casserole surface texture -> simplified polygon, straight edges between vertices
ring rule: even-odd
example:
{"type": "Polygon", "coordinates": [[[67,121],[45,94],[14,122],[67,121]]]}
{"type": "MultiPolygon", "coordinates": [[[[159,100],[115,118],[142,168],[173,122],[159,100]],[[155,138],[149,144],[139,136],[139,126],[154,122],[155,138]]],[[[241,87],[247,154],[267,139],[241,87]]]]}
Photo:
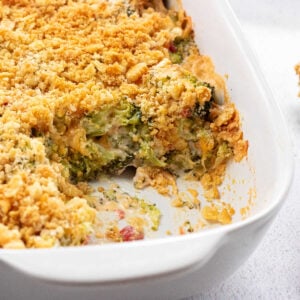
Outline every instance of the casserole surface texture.
{"type": "MultiPolygon", "coordinates": [[[[89,243],[95,228],[103,225],[97,216],[97,211],[109,211],[118,213],[120,219],[125,218],[127,208],[132,208],[139,214],[147,215],[149,226],[155,231],[159,225],[160,214],[155,206],[141,199],[124,194],[118,194],[115,189],[99,189],[101,197],[94,197],[88,182],[103,174],[118,175],[128,167],[136,168],[134,183],[137,188],[154,187],[162,194],[177,193],[176,176],[183,175],[188,178],[201,181],[206,197],[213,204],[201,210],[205,219],[225,224],[230,222],[234,211],[230,206],[216,206],[213,201],[220,198],[217,186],[222,183],[227,162],[232,159],[238,162],[246,155],[248,144],[243,138],[239,117],[234,105],[229,101],[224,81],[214,70],[214,66],[209,58],[200,54],[194,42],[191,20],[182,9],[178,11],[166,10],[160,1],[94,1],[32,0],[11,1],[7,0],[0,3],[0,37],[1,41],[0,58],[0,135],[1,139],[0,156],[0,248],[45,247],[79,245],[89,243]]],[[[147,221],[134,217],[132,222],[121,229],[111,227],[102,237],[111,241],[126,241],[144,238],[144,225],[147,221]]],[[[175,199],[174,206],[185,205],[179,196],[175,199]]]]}

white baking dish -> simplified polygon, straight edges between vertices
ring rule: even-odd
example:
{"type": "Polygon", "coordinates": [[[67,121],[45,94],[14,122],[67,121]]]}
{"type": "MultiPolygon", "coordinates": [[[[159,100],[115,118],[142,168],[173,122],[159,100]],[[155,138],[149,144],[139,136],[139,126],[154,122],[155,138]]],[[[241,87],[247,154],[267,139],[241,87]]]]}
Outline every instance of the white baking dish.
{"type": "MultiPolygon", "coordinates": [[[[0,250],[0,299],[175,299],[194,294],[226,278],[242,264],[255,248],[268,228],[284,200],[292,178],[293,166],[289,135],[282,116],[268,89],[250,50],[244,40],[239,26],[227,2],[216,0],[184,0],[184,6],[193,19],[196,33],[196,40],[202,52],[211,56],[219,73],[229,75],[228,85],[231,96],[242,116],[244,133],[250,144],[248,159],[241,164],[229,166],[229,178],[236,178],[246,183],[236,186],[236,207],[244,206],[249,188],[255,189],[256,193],[255,205],[252,211],[252,216],[244,220],[237,216],[232,224],[183,236],[176,236],[129,243],[85,247],[42,250],[0,250]]],[[[152,191],[145,191],[146,195],[151,195],[152,191]]]]}

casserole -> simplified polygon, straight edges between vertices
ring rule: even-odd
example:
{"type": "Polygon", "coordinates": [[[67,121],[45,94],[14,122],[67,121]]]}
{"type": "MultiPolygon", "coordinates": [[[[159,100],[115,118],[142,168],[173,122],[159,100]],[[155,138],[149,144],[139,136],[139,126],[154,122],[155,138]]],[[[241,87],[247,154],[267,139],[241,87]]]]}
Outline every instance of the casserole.
{"type": "MultiPolygon", "coordinates": [[[[223,179],[227,163],[233,160],[238,162],[246,155],[248,146],[241,130],[239,114],[234,105],[229,101],[223,78],[215,72],[210,58],[200,54],[195,44],[191,21],[181,8],[177,11],[164,9],[161,0],[112,1],[102,0],[66,2],[58,0],[32,1],[23,0],[19,2],[9,1],[0,6],[1,23],[0,39],[4,41],[0,54],[2,78],[0,82],[0,132],[2,144],[0,151],[0,249],[44,248],[56,246],[76,246],[96,242],[100,239],[111,241],[126,241],[144,238],[147,224],[154,232],[158,229],[160,221],[160,209],[144,200],[113,188],[95,187],[94,191],[86,181],[96,179],[101,175],[120,175],[130,167],[136,170],[134,185],[139,189],[152,185],[162,194],[172,194],[175,207],[187,207],[199,214],[200,205],[199,192],[190,190],[190,197],[177,192],[176,176],[181,175],[202,183],[205,190],[204,196],[213,202],[201,208],[204,219],[230,224],[234,211],[230,204],[217,201],[220,197],[218,187],[223,179]],[[120,222],[103,222],[103,215],[109,213],[119,215],[120,222]]],[[[195,229],[187,222],[181,229],[181,233],[195,229]]],[[[211,225],[203,219],[204,225],[211,225]]]]}
{"type": "MultiPolygon", "coordinates": [[[[73,294],[80,298],[92,299],[100,296],[104,299],[167,298],[172,299],[194,294],[209,286],[218,282],[234,271],[249,255],[255,248],[282,204],[292,178],[292,161],[288,133],[279,110],[271,96],[250,52],[244,42],[237,23],[227,3],[215,1],[194,1],[184,1],[184,7],[193,18],[196,30],[196,39],[202,51],[212,56],[219,73],[229,73],[228,84],[232,97],[243,117],[243,128],[246,137],[250,142],[248,163],[254,171],[254,182],[256,190],[256,205],[252,215],[245,221],[237,220],[230,225],[184,236],[138,242],[130,244],[95,246],[84,248],[54,249],[49,250],[1,251],[1,273],[10,272],[10,266],[31,275],[53,282],[68,283],[96,283],[90,287],[71,287],[67,285],[57,291],[57,298],[73,294]],[[220,37],[222,37],[222,51],[220,51],[220,37]],[[225,54],[228,59],[224,59],[225,54]]],[[[241,167],[232,167],[228,172],[234,177],[248,177],[250,173],[241,167]]],[[[1,283],[1,291],[6,290],[5,279],[1,283]]],[[[45,287],[44,283],[37,283],[41,287],[45,287]]]]}

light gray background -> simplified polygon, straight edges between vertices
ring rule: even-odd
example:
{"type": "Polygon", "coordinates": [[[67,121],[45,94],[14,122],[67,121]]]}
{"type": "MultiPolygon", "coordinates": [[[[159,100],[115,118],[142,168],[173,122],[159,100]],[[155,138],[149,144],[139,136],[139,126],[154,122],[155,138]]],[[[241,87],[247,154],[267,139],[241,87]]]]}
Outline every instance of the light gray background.
{"type": "Polygon", "coordinates": [[[297,78],[294,71],[294,65],[300,61],[300,0],[229,0],[241,24],[243,31],[261,66],[263,72],[286,118],[292,137],[295,162],[295,176],[293,184],[286,202],[280,213],[262,243],[247,262],[230,278],[218,286],[188,300],[212,299],[296,299],[300,299],[300,98],[297,98],[298,89],[297,84],[297,78]]]}

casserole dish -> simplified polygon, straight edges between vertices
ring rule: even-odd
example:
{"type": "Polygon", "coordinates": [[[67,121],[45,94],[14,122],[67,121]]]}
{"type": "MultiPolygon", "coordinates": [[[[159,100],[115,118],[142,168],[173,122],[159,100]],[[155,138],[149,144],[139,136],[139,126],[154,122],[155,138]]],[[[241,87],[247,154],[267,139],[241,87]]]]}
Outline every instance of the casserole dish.
{"type": "MultiPolygon", "coordinates": [[[[45,298],[43,293],[52,289],[53,282],[61,284],[48,296],[53,298],[104,299],[175,299],[194,294],[209,286],[217,283],[233,272],[250,254],[255,248],[281,206],[292,178],[292,161],[288,133],[279,110],[271,96],[250,52],[244,41],[235,18],[226,2],[200,0],[198,1],[187,0],[182,3],[195,24],[196,40],[202,52],[211,56],[219,73],[229,74],[228,85],[232,98],[243,118],[243,129],[250,144],[248,160],[239,165],[232,165],[227,172],[228,176],[247,182],[236,186],[236,201],[242,197],[240,209],[244,207],[249,188],[255,189],[255,205],[251,211],[251,216],[245,220],[238,218],[230,225],[178,237],[161,238],[131,243],[76,248],[41,250],[1,250],[0,254],[1,266],[1,291],[12,291],[14,286],[20,286],[19,296],[11,294],[11,298],[45,298]],[[16,272],[22,272],[51,283],[42,282],[16,275],[16,272]],[[33,283],[39,290],[35,293],[28,287],[33,283]]],[[[232,194],[224,188],[224,198],[232,194]]]]}

